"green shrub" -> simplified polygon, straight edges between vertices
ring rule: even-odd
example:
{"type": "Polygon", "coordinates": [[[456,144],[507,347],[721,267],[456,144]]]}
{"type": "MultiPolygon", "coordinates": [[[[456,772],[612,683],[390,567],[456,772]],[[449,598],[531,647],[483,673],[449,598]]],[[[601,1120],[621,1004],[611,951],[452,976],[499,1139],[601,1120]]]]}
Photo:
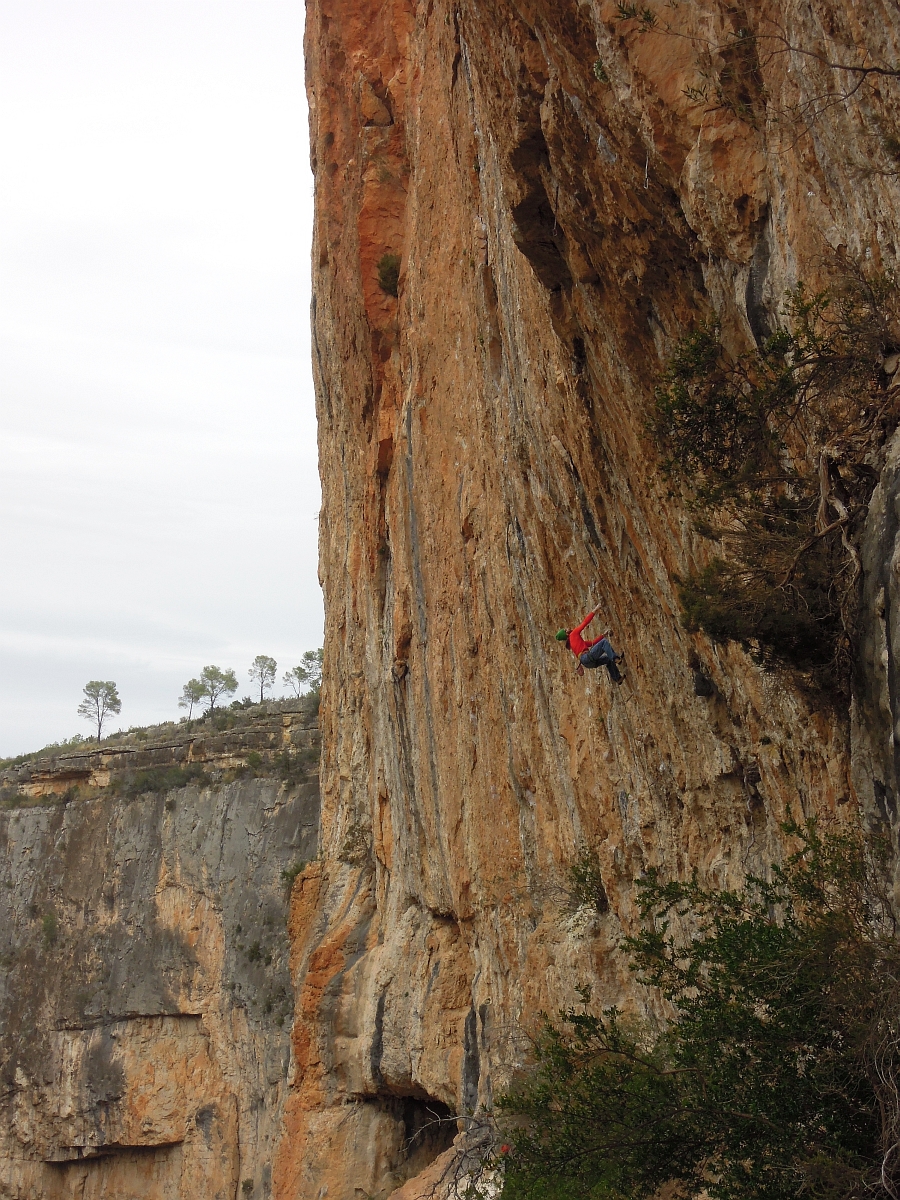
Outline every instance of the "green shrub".
{"type": "Polygon", "coordinates": [[[318,759],[318,751],[311,752],[307,750],[292,753],[287,748],[275,756],[274,765],[276,775],[287,784],[294,784],[306,778],[310,764],[318,759]]]}
{"type": "Polygon", "coordinates": [[[596,850],[584,845],[580,850],[575,862],[570,865],[567,872],[567,887],[568,907],[571,912],[587,906],[602,915],[609,910],[609,902],[602,877],[599,856],[596,850]]]}
{"type": "Polygon", "coordinates": [[[868,277],[846,260],[833,290],[809,296],[802,284],[787,295],[783,308],[785,326],[752,351],[735,357],[724,348],[718,323],[706,321],[678,342],[657,391],[651,427],[659,443],[666,472],[693,488],[698,532],[720,541],[721,552],[710,565],[681,582],[681,599],[688,628],[701,628],[716,638],[759,643],[765,657],[818,673],[819,681],[847,683],[848,638],[852,637],[860,566],[855,544],[874,484],[870,455],[898,423],[896,403],[878,374],[883,354],[892,346],[892,323],[898,312],[897,288],[888,276],[868,277]]]}
{"type": "Polygon", "coordinates": [[[55,805],[65,805],[77,799],[80,793],[78,785],[72,784],[63,793],[56,793],[52,792],[41,795],[30,795],[20,790],[15,786],[0,787],[0,809],[7,810],[21,808],[45,807],[55,805]]]}
{"type": "Polygon", "coordinates": [[[5,786],[0,788],[0,808],[6,809],[10,809],[22,807],[28,807],[34,803],[33,799],[23,792],[16,786],[5,786]]]}
{"type": "Polygon", "coordinates": [[[281,878],[285,885],[285,889],[288,896],[291,894],[294,883],[299,876],[306,868],[307,862],[303,860],[297,860],[292,866],[281,871],[281,878]]]}
{"type": "Polygon", "coordinates": [[[750,878],[742,891],[705,890],[697,881],[665,883],[655,871],[638,881],[642,931],[622,943],[652,1010],[672,1013],[665,1024],[629,1020],[615,1007],[594,1015],[585,1005],[546,1020],[536,1046],[536,1063],[498,1104],[510,1128],[503,1198],[638,1200],[659,1193],[689,1196],[704,1191],[714,1200],[784,1200],[803,1195],[831,1200],[893,1195],[900,1181],[900,1164],[893,1153],[900,1134],[897,1073],[900,1063],[900,946],[880,867],[852,833],[820,833],[813,822],[783,827],[801,846],[783,868],[773,864],[769,879],[750,878]]]}
{"type": "Polygon", "coordinates": [[[47,911],[42,918],[42,938],[44,946],[48,948],[56,943],[58,932],[58,922],[56,914],[52,911],[47,911]]]}
{"type": "Polygon", "coordinates": [[[246,757],[247,766],[253,769],[258,769],[262,764],[263,760],[261,754],[256,751],[250,751],[246,757]]]}
{"type": "Polygon", "coordinates": [[[377,274],[379,286],[385,293],[394,297],[398,297],[398,289],[401,257],[393,253],[385,253],[377,263],[377,274]]]}
{"type": "Polygon", "coordinates": [[[704,322],[677,343],[657,394],[653,428],[663,448],[665,469],[702,484],[730,479],[759,465],[781,449],[767,422],[786,392],[792,391],[791,373],[782,356],[779,364],[777,352],[782,343],[767,345],[756,366],[764,369],[749,372],[747,360],[730,361],[721,343],[719,322],[704,322]]]}
{"type": "Polygon", "coordinates": [[[71,738],[48,744],[41,749],[5,759],[0,759],[0,769],[17,766],[40,757],[50,756],[60,752],[66,752],[93,744],[93,738],[80,734],[75,734],[71,738]]]}
{"type": "Polygon", "coordinates": [[[840,540],[820,543],[814,555],[808,556],[792,587],[779,587],[776,573],[758,561],[752,571],[718,557],[701,570],[680,582],[678,587],[684,626],[691,632],[702,629],[716,641],[733,640],[752,645],[761,662],[786,661],[824,682],[835,675],[844,636],[839,597],[834,583],[841,569],[840,540]]]}
{"type": "Polygon", "coordinates": [[[185,766],[159,767],[140,770],[113,785],[126,799],[132,799],[148,793],[163,793],[194,784],[206,782],[207,778],[202,765],[192,763],[185,766]]]}

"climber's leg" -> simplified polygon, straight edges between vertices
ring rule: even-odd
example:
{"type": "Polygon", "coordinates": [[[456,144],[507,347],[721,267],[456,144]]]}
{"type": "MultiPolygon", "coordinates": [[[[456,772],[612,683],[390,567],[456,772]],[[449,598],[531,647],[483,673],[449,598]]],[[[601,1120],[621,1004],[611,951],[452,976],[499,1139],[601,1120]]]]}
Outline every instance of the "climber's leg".
{"type": "Polygon", "coordinates": [[[603,638],[580,656],[580,662],[585,668],[592,669],[605,665],[615,683],[620,683],[624,680],[617,665],[618,656],[607,638],[603,638]]]}
{"type": "Polygon", "coordinates": [[[580,656],[580,663],[589,669],[594,669],[604,665],[613,670],[619,671],[615,668],[616,656],[614,649],[607,638],[602,638],[580,656]]]}
{"type": "Polygon", "coordinates": [[[618,684],[623,682],[624,678],[621,674],[614,658],[606,660],[605,664],[613,681],[618,684]]]}

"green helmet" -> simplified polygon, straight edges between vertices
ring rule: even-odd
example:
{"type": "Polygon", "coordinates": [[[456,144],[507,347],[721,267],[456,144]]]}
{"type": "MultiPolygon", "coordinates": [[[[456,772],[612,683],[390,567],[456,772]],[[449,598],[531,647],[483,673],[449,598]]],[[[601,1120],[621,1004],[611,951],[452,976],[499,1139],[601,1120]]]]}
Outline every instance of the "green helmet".
{"type": "Polygon", "coordinates": [[[557,641],[565,641],[568,637],[568,631],[564,629],[560,629],[555,636],[557,641]]]}

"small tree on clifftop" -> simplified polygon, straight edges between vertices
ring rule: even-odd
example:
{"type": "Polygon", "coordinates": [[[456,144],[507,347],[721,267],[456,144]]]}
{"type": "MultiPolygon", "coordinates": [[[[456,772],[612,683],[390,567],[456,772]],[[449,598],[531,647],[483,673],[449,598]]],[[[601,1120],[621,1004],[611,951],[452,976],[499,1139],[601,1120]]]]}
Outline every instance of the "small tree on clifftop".
{"type": "Polygon", "coordinates": [[[206,693],[204,686],[199,679],[193,678],[184,685],[181,696],[178,702],[179,707],[188,709],[188,721],[191,721],[193,707],[200,704],[206,693]]]}
{"type": "Polygon", "coordinates": [[[109,714],[119,714],[122,707],[115,682],[93,680],[84,686],[84,698],[77,708],[79,715],[97,725],[97,742],[101,740],[103,724],[109,714]]]}
{"type": "Polygon", "coordinates": [[[259,684],[260,696],[259,702],[263,703],[266,690],[274,687],[277,669],[277,663],[275,659],[269,656],[257,655],[248,671],[251,681],[259,684]]]}
{"type": "Polygon", "coordinates": [[[283,678],[284,685],[291,689],[296,697],[306,694],[318,695],[321,685],[323,661],[323,647],[313,651],[308,651],[303,654],[301,664],[286,672],[283,678]]]}
{"type": "Polygon", "coordinates": [[[235,672],[230,669],[224,671],[214,665],[208,665],[202,670],[199,679],[202,689],[201,696],[209,701],[207,715],[211,714],[214,710],[218,699],[225,695],[232,695],[237,690],[238,684],[235,672]]]}

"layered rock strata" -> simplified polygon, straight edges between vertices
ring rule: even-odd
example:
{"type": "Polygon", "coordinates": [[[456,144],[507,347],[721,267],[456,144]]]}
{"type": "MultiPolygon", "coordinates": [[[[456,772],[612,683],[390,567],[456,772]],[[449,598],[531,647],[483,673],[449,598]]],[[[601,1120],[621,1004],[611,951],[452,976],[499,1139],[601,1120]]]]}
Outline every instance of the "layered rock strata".
{"type": "Polygon", "coordinates": [[[153,772],[191,768],[215,781],[253,765],[253,769],[272,770],[287,755],[309,765],[318,762],[319,738],[316,719],[317,703],[309,698],[268,702],[245,709],[219,711],[195,721],[171,722],[105,738],[101,743],[87,741],[49,753],[41,753],[11,760],[0,769],[0,804],[10,808],[41,797],[71,797],[89,795],[101,789],[133,788],[146,779],[153,780],[153,772]]]}
{"type": "Polygon", "coordinates": [[[894,750],[894,576],[877,580],[896,541],[896,467],[885,478],[867,543],[866,634],[852,728],[845,705],[812,697],[786,674],[763,672],[743,650],[682,629],[675,581],[714,549],[694,529],[685,496],[665,483],[646,426],[655,382],[677,339],[702,318],[718,317],[729,345],[741,351],[778,325],[783,294],[801,280],[817,288],[835,251],[880,271],[896,263],[898,84],[890,75],[861,76],[827,65],[900,62],[897,8],[877,0],[651,6],[657,24],[622,18],[612,0],[310,0],[306,35],[316,195],[313,326],[323,488],[321,572],[326,599],[322,855],[295,887],[291,922],[296,1068],[275,1175],[278,1197],[409,1196],[435,1172],[422,1162],[449,1152],[459,1114],[483,1114],[525,1056],[536,1012],[570,1003],[586,981],[600,1004],[639,1002],[615,945],[635,919],[633,879],[648,866],[730,885],[784,853],[778,826],[788,811],[857,821],[861,809],[895,820],[894,750]],[[628,684],[614,691],[605,677],[577,679],[553,632],[572,625],[595,603],[628,658],[628,684]],[[591,921],[566,916],[565,871],[584,842],[599,851],[611,910],[591,921]]]}
{"type": "Polygon", "coordinates": [[[17,766],[6,787],[27,802],[0,813],[0,1194],[6,1200],[130,1200],[244,1200],[271,1196],[271,1165],[289,1078],[293,997],[288,966],[286,915],[290,885],[302,863],[315,857],[318,833],[317,730],[314,710],[295,706],[293,712],[271,708],[243,729],[209,734],[203,748],[183,732],[136,749],[110,747],[17,766]],[[178,789],[129,794],[126,786],[189,761],[206,763],[208,777],[178,789]],[[304,770],[283,781],[261,759],[286,745],[308,756],[304,770]],[[71,795],[77,781],[88,798],[59,800],[71,795]]]}

